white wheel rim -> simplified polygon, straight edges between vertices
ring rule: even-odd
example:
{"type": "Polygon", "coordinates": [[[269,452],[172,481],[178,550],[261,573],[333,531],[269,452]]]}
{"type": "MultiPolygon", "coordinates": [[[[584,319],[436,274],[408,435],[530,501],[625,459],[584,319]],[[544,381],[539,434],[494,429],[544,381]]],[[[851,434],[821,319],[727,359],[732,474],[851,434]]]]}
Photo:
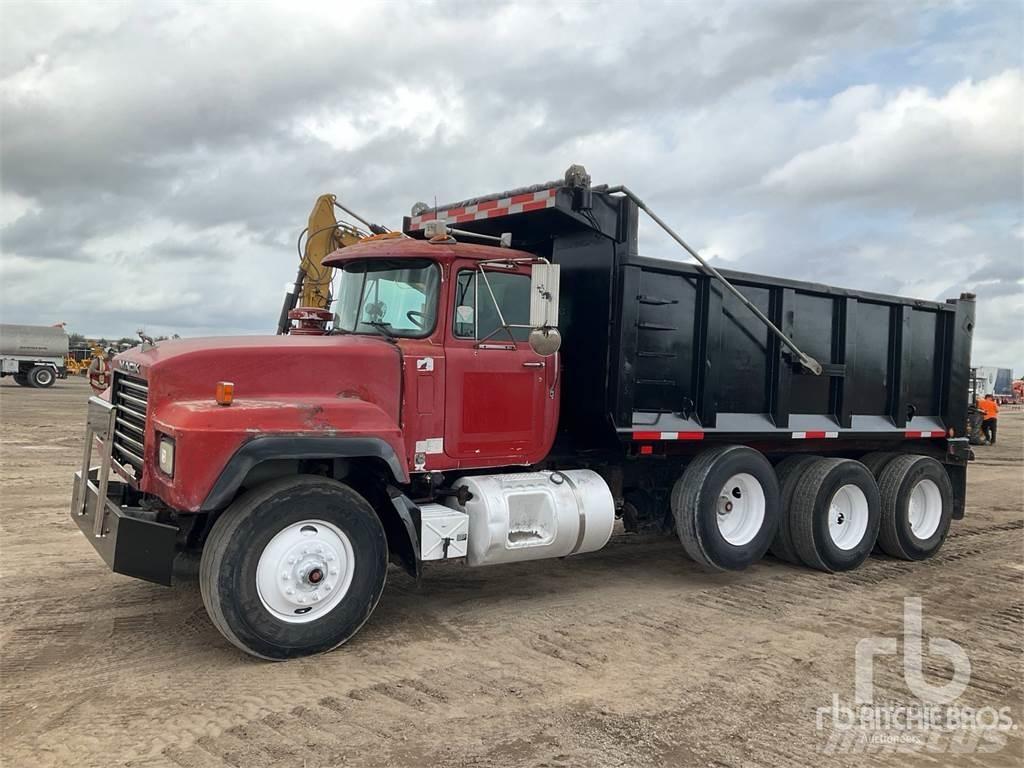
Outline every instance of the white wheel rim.
{"type": "Polygon", "coordinates": [[[353,547],[347,535],[335,526],[322,520],[312,519],[292,524],[278,532],[266,546],[257,564],[256,576],[258,595],[264,607],[276,618],[289,623],[307,623],[319,619],[336,607],[350,588],[354,573],[355,559],[353,547]]]}
{"type": "Polygon", "coordinates": [[[765,492],[758,480],[752,475],[744,473],[731,476],[723,487],[719,495],[716,519],[720,534],[730,545],[741,546],[753,540],[762,527],[765,515],[765,492]]]}
{"type": "Polygon", "coordinates": [[[832,497],[829,507],[829,534],[835,546],[842,550],[851,550],[861,543],[867,530],[869,515],[868,501],[863,491],[857,485],[847,484],[840,487],[832,497]]]}
{"type": "Polygon", "coordinates": [[[44,385],[48,384],[52,381],[53,377],[53,373],[45,369],[40,371],[36,375],[36,379],[39,383],[44,385]]]}
{"type": "Polygon", "coordinates": [[[910,495],[908,512],[911,531],[916,538],[923,540],[928,539],[935,533],[939,526],[942,514],[942,497],[938,485],[931,479],[922,479],[915,486],[910,495]]]}

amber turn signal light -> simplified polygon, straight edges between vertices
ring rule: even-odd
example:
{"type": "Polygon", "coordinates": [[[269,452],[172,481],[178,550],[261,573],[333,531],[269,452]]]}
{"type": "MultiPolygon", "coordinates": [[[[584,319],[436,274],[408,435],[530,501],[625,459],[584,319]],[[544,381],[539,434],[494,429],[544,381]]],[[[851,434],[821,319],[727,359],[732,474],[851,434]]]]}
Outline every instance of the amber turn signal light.
{"type": "Polygon", "coordinates": [[[222,381],[217,383],[215,399],[218,404],[224,406],[230,406],[233,400],[234,386],[233,382],[222,381]]]}

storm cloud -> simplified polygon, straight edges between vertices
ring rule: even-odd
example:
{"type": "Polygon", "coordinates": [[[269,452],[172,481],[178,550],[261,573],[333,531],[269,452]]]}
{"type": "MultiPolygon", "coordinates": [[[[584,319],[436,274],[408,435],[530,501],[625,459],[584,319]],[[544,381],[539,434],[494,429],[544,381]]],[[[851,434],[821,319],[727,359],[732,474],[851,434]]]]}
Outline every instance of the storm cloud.
{"type": "MultiPolygon", "coordinates": [[[[0,253],[2,316],[5,322],[54,323],[94,335],[121,336],[143,326],[151,333],[190,335],[269,332],[296,264],[295,240],[317,195],[330,191],[369,218],[395,227],[417,199],[444,202],[559,177],[570,163],[583,163],[597,182],[626,183],[707,255],[730,267],[939,300],[974,290],[979,296],[975,361],[1024,370],[1024,224],[1022,220],[1022,9],[1017,2],[933,4],[780,2],[597,4],[333,3],[296,10],[294,4],[4,3],[0,8],[0,253]]],[[[641,246],[649,255],[683,258],[674,246],[648,227],[641,246]]]]}

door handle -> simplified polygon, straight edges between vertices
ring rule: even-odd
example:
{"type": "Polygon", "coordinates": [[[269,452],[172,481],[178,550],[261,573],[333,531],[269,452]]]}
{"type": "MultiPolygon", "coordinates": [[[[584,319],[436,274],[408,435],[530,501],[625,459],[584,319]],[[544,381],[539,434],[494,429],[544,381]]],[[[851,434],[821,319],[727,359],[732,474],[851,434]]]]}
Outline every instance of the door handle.
{"type": "Polygon", "coordinates": [[[537,368],[541,368],[545,367],[545,363],[541,361],[528,361],[522,363],[522,367],[537,368]]]}

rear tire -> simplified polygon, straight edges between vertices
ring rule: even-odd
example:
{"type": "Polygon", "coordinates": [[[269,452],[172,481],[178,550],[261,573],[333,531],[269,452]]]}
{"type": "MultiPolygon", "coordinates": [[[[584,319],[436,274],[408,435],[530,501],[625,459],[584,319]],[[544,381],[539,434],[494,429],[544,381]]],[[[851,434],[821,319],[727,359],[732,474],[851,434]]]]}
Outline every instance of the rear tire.
{"type": "Polygon", "coordinates": [[[879,477],[883,469],[894,459],[902,454],[891,452],[873,452],[863,456],[859,459],[860,463],[864,464],[876,479],[879,477]]]}
{"type": "Polygon", "coordinates": [[[13,377],[14,381],[19,385],[25,387],[31,386],[28,378],[28,374],[22,374],[14,374],[13,377]]]}
{"type": "Polygon", "coordinates": [[[673,487],[671,501],[678,536],[687,554],[695,561],[710,568],[721,570],[742,570],[763,557],[774,537],[779,521],[779,488],[774,468],[762,454],[746,446],[725,446],[703,452],[693,460],[673,487]]]}
{"type": "Polygon", "coordinates": [[[948,533],[952,517],[953,497],[952,484],[944,467],[935,459],[919,455],[903,455],[892,461],[882,472],[879,481],[882,505],[881,523],[878,542],[882,551],[891,556],[907,560],[921,560],[931,557],[940,549],[948,533]]]}
{"type": "Polygon", "coordinates": [[[28,380],[30,385],[35,388],[49,388],[55,383],[56,375],[52,369],[42,366],[32,367],[28,374],[28,380]]]}
{"type": "Polygon", "coordinates": [[[790,508],[790,525],[794,548],[801,561],[809,567],[828,572],[846,571],[858,567],[870,554],[878,534],[881,510],[879,491],[874,478],[863,464],[849,459],[827,459],[819,459],[805,469],[796,483],[790,508]]]}
{"type": "Polygon", "coordinates": [[[777,558],[798,565],[802,563],[796,552],[792,541],[791,524],[790,518],[794,491],[798,482],[807,468],[821,457],[797,454],[788,457],[776,465],[775,469],[780,488],[780,498],[781,506],[778,530],[771,546],[771,553],[777,558]]]}
{"type": "MultiPolygon", "coordinates": [[[[882,470],[894,459],[903,454],[892,452],[873,452],[865,455],[860,458],[860,462],[865,465],[877,481],[880,477],[882,470]]],[[[877,541],[872,551],[878,553],[882,552],[880,545],[877,541]]]]}
{"type": "Polygon", "coordinates": [[[216,521],[204,547],[200,568],[200,587],[203,600],[214,626],[232,643],[249,654],[271,660],[283,660],[331,650],[348,640],[368,620],[380,597],[386,580],[388,548],[382,523],[368,502],[348,486],[320,476],[297,476],[270,482],[242,495],[216,521]]]}

